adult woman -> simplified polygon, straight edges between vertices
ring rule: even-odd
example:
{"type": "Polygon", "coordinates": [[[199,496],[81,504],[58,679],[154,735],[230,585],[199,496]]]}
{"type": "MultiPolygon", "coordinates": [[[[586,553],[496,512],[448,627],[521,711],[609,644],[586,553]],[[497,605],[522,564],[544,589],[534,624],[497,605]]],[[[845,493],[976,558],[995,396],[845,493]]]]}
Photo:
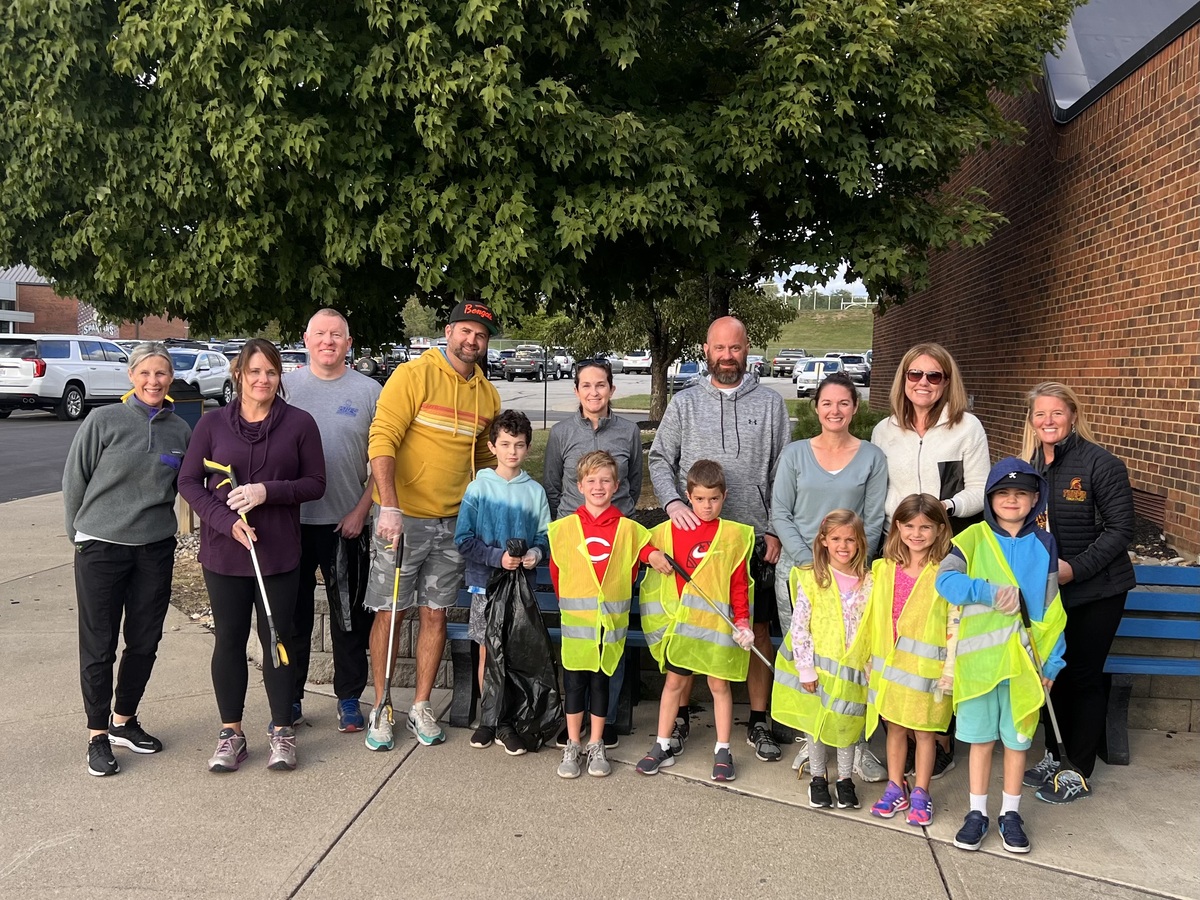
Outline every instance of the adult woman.
{"type": "Polygon", "coordinates": [[[75,578],[77,595],[81,683],[89,733],[88,772],[97,777],[119,773],[112,744],[146,754],[161,752],[163,743],[143,730],[136,713],[154,664],[171,591],[176,525],[174,510],[177,474],[189,441],[190,427],[174,414],[166,394],[174,375],[168,348],[159,343],[141,343],[131,352],[128,372],[133,388],[121,404],[96,409],[77,430],[64,467],[63,488],[67,534],[76,545],[75,578]],[[125,645],[114,691],[113,666],[123,618],[125,645]]]}
{"type": "Polygon", "coordinates": [[[1048,480],[1048,528],[1058,543],[1059,588],[1067,614],[1065,666],[1050,691],[1068,755],[1084,778],[1080,779],[1075,772],[1063,772],[1055,784],[1051,779],[1060,766],[1053,754],[1054,738],[1047,722],[1044,759],[1026,774],[1026,784],[1037,787],[1038,798],[1062,804],[1091,794],[1087,784],[1103,742],[1110,680],[1102,670],[1123,612],[1127,592],[1136,582],[1127,550],[1134,528],[1133,496],[1125,464],[1095,443],[1075,392],[1063,384],[1045,381],[1029,391],[1022,455],[1048,480]]]}
{"type": "Polygon", "coordinates": [[[888,480],[887,460],[878,448],[854,436],[849,429],[859,403],[858,392],[850,378],[841,372],[827,376],[817,388],[813,401],[821,431],[817,436],[788,445],[781,454],[772,489],[771,524],[782,545],[781,559],[776,567],[775,592],[781,626],[785,633],[790,626],[792,609],[788,581],[792,568],[812,562],[814,542],[823,518],[833,509],[849,509],[864,520],[869,556],[879,545],[885,520],[884,503],[888,480]]]}
{"type": "MultiPolygon", "coordinates": [[[[584,502],[575,477],[577,461],[585,454],[597,450],[607,451],[617,462],[619,485],[611,503],[627,516],[633,513],[640,495],[643,475],[643,451],[640,431],[635,422],[613,415],[611,408],[614,385],[611,364],[604,358],[579,360],[574,377],[575,392],[579,401],[578,414],[556,423],[550,430],[544,458],[543,480],[552,518],[559,519],[573,514],[584,502]]],[[[616,717],[619,697],[624,678],[625,660],[623,655],[610,681],[609,717],[605,729],[604,742],[607,748],[617,747],[616,717]]],[[[566,728],[558,737],[560,745],[565,746],[566,728]]]]}
{"type": "Polygon", "coordinates": [[[259,637],[263,650],[263,676],[272,715],[270,769],[295,769],[296,755],[293,722],[293,680],[290,668],[271,664],[271,641],[249,549],[253,542],[269,598],[273,619],[286,651],[293,646],[292,620],[299,580],[300,504],[322,497],[325,487],[325,468],[319,432],[311,414],[285,403],[280,389],[281,361],[277,348],[268,341],[253,338],[243,346],[232,366],[238,398],[223,409],[201,417],[179,475],[179,491],[202,519],[200,557],[212,609],[215,635],[211,672],[222,723],[216,754],[207,763],[211,772],[236,771],[248,754],[242,719],[248,676],[245,654],[252,610],[256,610],[259,637]],[[231,467],[239,486],[232,491],[221,475],[206,479],[205,460],[231,467]]]}
{"type": "Polygon", "coordinates": [[[905,354],[894,377],[890,395],[891,415],[876,425],[871,440],[887,457],[889,478],[885,509],[889,518],[902,498],[915,493],[929,493],[944,503],[956,533],[983,512],[984,488],[990,465],[987,437],[979,420],[967,411],[967,396],[957,364],[947,350],[937,343],[917,344],[905,354]]]}
{"type": "MultiPolygon", "coordinates": [[[[953,356],[938,343],[922,343],[913,347],[904,355],[893,379],[890,395],[891,415],[877,424],[872,433],[872,441],[888,458],[888,487],[885,508],[889,520],[900,501],[910,494],[927,493],[942,501],[949,515],[955,534],[979,519],[984,509],[986,480],[991,465],[987,437],[979,420],[967,411],[967,396],[961,375],[953,356]]],[[[953,743],[949,729],[937,736],[934,780],[954,767],[953,743]]]]}

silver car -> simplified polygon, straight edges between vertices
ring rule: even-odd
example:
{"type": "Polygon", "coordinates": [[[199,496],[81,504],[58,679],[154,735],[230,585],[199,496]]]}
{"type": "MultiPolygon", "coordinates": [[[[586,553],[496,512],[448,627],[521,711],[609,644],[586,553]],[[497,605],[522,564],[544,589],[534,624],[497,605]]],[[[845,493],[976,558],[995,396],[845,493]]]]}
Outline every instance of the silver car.
{"type": "Polygon", "coordinates": [[[54,334],[2,334],[0,338],[0,418],[7,418],[14,409],[52,409],[61,420],[81,419],[90,406],[118,401],[130,388],[127,352],[111,340],[97,336],[54,334]]]}
{"type": "Polygon", "coordinates": [[[225,406],[233,399],[234,393],[229,360],[221,353],[215,351],[179,348],[170,350],[175,380],[185,382],[195,387],[204,399],[215,399],[221,406],[225,406]]]}

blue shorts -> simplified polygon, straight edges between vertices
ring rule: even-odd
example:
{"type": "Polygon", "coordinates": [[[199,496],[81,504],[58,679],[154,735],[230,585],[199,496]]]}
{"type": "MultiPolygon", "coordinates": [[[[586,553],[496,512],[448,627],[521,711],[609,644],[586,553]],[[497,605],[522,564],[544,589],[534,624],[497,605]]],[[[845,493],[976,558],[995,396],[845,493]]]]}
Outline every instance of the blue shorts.
{"type": "Polygon", "coordinates": [[[1032,746],[1032,735],[1022,736],[1018,734],[1013,719],[1009,681],[1005,680],[986,694],[960,703],[955,710],[956,722],[956,738],[966,743],[981,744],[993,742],[999,738],[1008,749],[1020,751],[1027,750],[1032,746]]]}

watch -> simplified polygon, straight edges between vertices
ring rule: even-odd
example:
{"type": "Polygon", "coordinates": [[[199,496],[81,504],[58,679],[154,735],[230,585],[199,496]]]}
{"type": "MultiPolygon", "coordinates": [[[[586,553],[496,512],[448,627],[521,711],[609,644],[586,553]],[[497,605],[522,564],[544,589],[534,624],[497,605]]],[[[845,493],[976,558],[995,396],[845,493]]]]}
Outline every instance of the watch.
{"type": "Polygon", "coordinates": [[[956,505],[954,500],[951,499],[947,501],[947,511],[950,516],[954,516],[956,513],[956,505]]]}

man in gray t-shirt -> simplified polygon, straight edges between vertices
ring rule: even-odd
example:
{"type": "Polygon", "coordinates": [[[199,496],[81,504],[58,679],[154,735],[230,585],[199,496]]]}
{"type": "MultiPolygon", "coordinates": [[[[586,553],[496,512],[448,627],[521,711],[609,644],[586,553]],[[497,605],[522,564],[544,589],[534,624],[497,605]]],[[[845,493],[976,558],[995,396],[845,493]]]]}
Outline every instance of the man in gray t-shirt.
{"type": "Polygon", "coordinates": [[[326,464],[326,492],[320,499],[302,504],[300,577],[294,622],[296,641],[291,664],[296,677],[293,718],[300,724],[302,698],[308,675],[314,614],[316,571],[320,567],[328,599],[334,665],[333,686],[338,700],[338,730],[344,732],[360,732],[366,724],[358,703],[369,676],[367,656],[373,614],[362,606],[369,566],[369,526],[366,520],[373,500],[367,453],[369,430],[382,387],[375,381],[346,366],[345,358],[352,344],[348,322],[337,310],[321,309],[310,319],[303,340],[311,358],[307,366],[283,376],[286,402],[310,413],[319,427],[326,464]]]}

